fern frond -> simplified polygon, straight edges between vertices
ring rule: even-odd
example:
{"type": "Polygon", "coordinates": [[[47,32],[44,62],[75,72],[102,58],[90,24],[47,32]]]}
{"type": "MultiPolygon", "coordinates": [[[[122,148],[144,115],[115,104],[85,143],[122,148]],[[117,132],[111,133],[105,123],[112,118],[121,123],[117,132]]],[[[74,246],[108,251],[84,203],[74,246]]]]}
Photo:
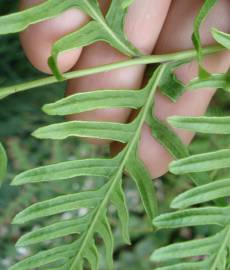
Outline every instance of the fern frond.
{"type": "MultiPolygon", "coordinates": [[[[202,239],[191,240],[186,242],[175,244],[156,250],[152,256],[152,260],[157,261],[167,261],[171,259],[175,259],[190,258],[198,256],[208,256],[207,260],[202,261],[203,265],[203,270],[213,270],[226,269],[223,261],[226,260],[227,252],[230,245],[230,207],[202,207],[200,208],[195,208],[177,211],[177,212],[161,215],[154,220],[154,225],[160,228],[179,228],[188,226],[209,225],[216,225],[220,227],[220,232],[212,236],[202,239]]],[[[230,195],[230,192],[223,191],[225,190],[227,180],[221,180],[214,183],[210,183],[201,187],[197,187],[180,195],[172,202],[171,207],[176,208],[182,208],[210,201],[211,200],[221,198],[230,195]]],[[[182,265],[189,267],[190,263],[182,263],[174,266],[179,269],[183,269],[182,265]]]]}
{"type": "Polygon", "coordinates": [[[19,239],[16,244],[18,246],[26,246],[40,243],[49,240],[51,240],[69,235],[75,234],[79,234],[83,232],[87,223],[88,221],[89,223],[90,214],[87,215],[82,217],[80,217],[77,219],[72,219],[58,222],[54,224],[38,229],[26,234],[19,239]]]}
{"type": "MultiPolygon", "coordinates": [[[[150,118],[149,122],[152,122],[152,127],[155,127],[157,131],[152,130],[154,136],[173,156],[180,160],[174,161],[170,164],[170,171],[175,174],[185,174],[190,177],[193,181],[198,186],[177,196],[171,203],[171,207],[179,210],[175,212],[163,214],[153,220],[153,225],[160,229],[165,228],[179,228],[195,226],[203,226],[214,225],[218,227],[218,232],[214,235],[201,239],[197,239],[175,244],[171,244],[155,251],[151,257],[152,261],[164,262],[166,266],[157,268],[157,270],[190,270],[194,269],[207,270],[227,270],[229,266],[230,230],[230,206],[220,207],[217,200],[219,200],[230,196],[229,183],[229,179],[221,179],[215,182],[211,182],[207,173],[209,171],[230,167],[229,156],[229,149],[224,149],[212,152],[189,156],[188,152],[181,142],[173,132],[165,127],[159,120],[150,118]],[[196,207],[195,206],[206,203],[216,204],[217,206],[196,207]],[[201,179],[196,178],[205,173],[201,179]],[[195,208],[184,209],[191,206],[195,208]],[[162,128],[156,128],[156,124],[162,128]]],[[[202,54],[202,48],[199,30],[201,24],[212,7],[216,4],[216,0],[206,0],[203,5],[195,21],[194,25],[193,42],[198,54],[199,70],[199,78],[194,79],[184,86],[185,90],[193,90],[207,87],[216,88],[221,88],[227,91],[230,90],[229,71],[225,74],[210,74],[201,66],[202,54]]],[[[191,117],[175,116],[169,118],[168,121],[173,127],[180,128],[195,132],[214,134],[229,134],[229,117],[191,117]]],[[[215,39],[221,44],[229,49],[229,35],[213,29],[212,33],[215,39]]]]}
{"type": "MultiPolygon", "coordinates": [[[[35,132],[36,137],[58,139],[63,139],[69,136],[85,137],[108,138],[126,143],[124,149],[115,157],[111,159],[95,159],[70,161],[38,168],[25,172],[16,177],[13,183],[14,185],[67,179],[82,175],[101,176],[107,178],[106,182],[101,188],[91,191],[86,191],[74,194],[63,195],[49,200],[37,203],[27,208],[17,215],[13,222],[18,224],[22,224],[37,219],[59,214],[68,211],[75,211],[81,208],[87,208],[87,214],[82,217],[65,221],[61,221],[27,234],[18,240],[18,245],[23,246],[42,242],[47,239],[51,240],[69,235],[75,234],[79,236],[72,244],[61,247],[56,251],[61,253],[65,248],[65,261],[63,265],[63,269],[82,269],[86,260],[92,269],[97,269],[98,261],[98,252],[95,243],[95,236],[97,235],[103,240],[105,247],[107,265],[108,269],[113,269],[112,257],[113,251],[113,239],[107,211],[108,204],[114,204],[121,224],[121,230],[124,241],[130,243],[128,225],[129,216],[122,187],[122,174],[126,170],[134,180],[140,193],[143,204],[150,219],[156,216],[157,207],[156,199],[151,182],[151,178],[139,159],[137,157],[137,152],[141,129],[147,118],[149,110],[152,106],[154,94],[161,78],[166,70],[165,65],[156,70],[146,87],[141,91],[141,95],[145,95],[146,99],[136,119],[131,124],[83,122],[70,122],[57,124],[42,128],[35,132]]],[[[16,265],[11,269],[30,269],[31,264],[33,267],[45,265],[61,260],[63,257],[58,258],[54,253],[56,248],[33,255],[16,265]],[[40,258],[44,258],[42,263],[40,258]]],[[[69,110],[73,105],[72,101],[68,104],[68,98],[56,103],[45,107],[58,109],[63,109],[63,106],[69,110]]],[[[81,109],[89,110],[89,105],[86,100],[81,109]]],[[[76,100],[81,100],[82,94],[76,94],[73,99],[76,100]]],[[[88,93],[89,101],[95,98],[94,93],[88,93]]],[[[93,107],[101,106],[101,101],[93,107]]],[[[108,91],[104,90],[104,95],[108,95],[108,91]]],[[[101,91],[101,98],[103,98],[103,91],[101,91]]],[[[131,97],[131,90],[127,93],[131,97]]],[[[136,91],[132,92],[136,97],[136,91]]],[[[123,103],[121,99],[121,107],[123,103]]]]}
{"type": "MultiPolygon", "coordinates": [[[[152,116],[152,111],[149,111],[149,116],[147,120],[148,124],[151,129],[153,137],[176,159],[182,159],[190,156],[190,154],[187,148],[182,142],[178,136],[168,127],[161,121],[155,117],[152,116]]],[[[209,182],[209,177],[207,173],[198,173],[200,174],[193,173],[189,173],[187,176],[197,185],[199,185],[204,184],[209,182]]]]}
{"type": "MultiPolygon", "coordinates": [[[[52,270],[83,270],[86,264],[93,270],[97,270],[99,266],[99,255],[97,243],[97,236],[104,243],[106,255],[107,270],[113,269],[113,258],[114,242],[108,209],[111,204],[115,207],[118,217],[124,242],[130,243],[128,226],[129,222],[129,214],[122,185],[123,173],[127,172],[135,182],[145,210],[151,220],[157,216],[157,205],[155,192],[152,186],[151,176],[137,156],[142,126],[146,123],[152,131],[152,135],[178,160],[171,164],[170,170],[177,174],[185,173],[197,185],[203,185],[179,196],[172,202],[172,207],[182,208],[230,196],[226,179],[211,184],[207,171],[215,169],[230,167],[230,160],[226,156],[230,150],[223,150],[205,154],[190,156],[188,149],[175,134],[172,130],[152,115],[155,94],[157,87],[166,95],[175,101],[184,91],[208,86],[222,88],[229,91],[229,74],[209,74],[200,66],[200,76],[186,85],[177,79],[174,73],[175,69],[197,55],[200,64],[203,55],[218,52],[224,50],[223,45],[228,48],[229,35],[213,30],[213,35],[221,45],[214,47],[202,49],[199,31],[201,24],[210,10],[216,4],[217,0],[206,0],[194,24],[193,40],[196,51],[179,52],[165,55],[143,56],[127,39],[124,32],[124,20],[129,6],[134,0],[113,0],[105,17],[102,13],[97,0],[47,0],[29,9],[5,16],[0,17],[0,35],[22,31],[31,25],[55,17],[71,8],[77,8],[86,13],[91,19],[85,26],[57,41],[52,48],[52,54],[49,59],[49,65],[55,75],[34,81],[8,87],[1,88],[0,99],[10,94],[53,83],[59,80],[65,80],[136,65],[155,63],[161,64],[155,71],[145,88],[139,91],[129,90],[107,90],[77,94],[44,106],[42,110],[51,115],[67,115],[105,108],[124,108],[137,109],[138,113],[135,119],[127,124],[104,122],[74,121],[55,124],[40,128],[32,134],[36,137],[42,139],[62,140],[72,136],[88,138],[107,139],[124,143],[122,151],[113,158],[106,158],[68,161],[41,167],[22,173],[15,178],[12,184],[17,185],[65,180],[81,176],[98,176],[104,178],[104,184],[97,189],[64,195],[33,204],[18,214],[13,221],[17,225],[72,211],[72,218],[68,220],[57,219],[51,224],[28,233],[21,237],[17,242],[17,246],[28,246],[69,236],[71,243],[63,243],[57,247],[51,247],[23,260],[10,268],[10,270],[26,270],[39,268],[52,270]],[[59,53],[86,46],[97,41],[104,41],[122,53],[133,58],[128,60],[97,67],[61,74],[57,64],[57,58],[59,53]],[[80,216],[79,209],[85,209],[85,216],[80,216]],[[204,191],[207,196],[200,196],[204,191]]],[[[186,226],[208,225],[215,224],[219,229],[218,233],[205,239],[199,239],[169,246],[156,251],[151,259],[165,261],[172,259],[185,259],[196,256],[205,256],[204,261],[189,261],[158,268],[158,270],[192,269],[213,270],[226,270],[230,236],[230,222],[229,207],[208,206],[198,208],[182,209],[172,213],[162,215],[154,219],[154,225],[159,228],[180,228],[186,226]]],[[[207,133],[212,132],[228,134],[228,118],[217,119],[205,118],[170,119],[179,127],[207,133]]],[[[6,166],[5,154],[0,144],[0,166],[6,166]]]]}
{"type": "MultiPolygon", "coordinates": [[[[152,256],[152,260],[157,261],[166,261],[173,259],[191,258],[197,256],[208,256],[208,260],[204,260],[205,265],[203,266],[203,270],[210,270],[225,269],[223,262],[226,258],[230,243],[230,226],[229,207],[203,207],[184,210],[180,210],[174,213],[161,215],[154,220],[154,225],[160,228],[179,228],[188,226],[209,225],[215,225],[219,226],[221,230],[216,234],[203,239],[198,239],[176,244],[173,244],[155,251],[152,256]]],[[[187,267],[191,263],[183,263],[177,265],[178,269],[184,269],[179,267],[183,265],[187,267]]],[[[182,204],[179,205],[175,203],[178,199],[176,197],[172,207],[186,205],[182,204]]],[[[204,202],[203,198],[199,201],[197,196],[194,204],[204,202]]],[[[220,198],[224,196],[223,194],[216,194],[213,198],[220,198]]],[[[202,188],[208,189],[211,184],[208,184],[202,188]]]]}
{"type": "MultiPolygon", "coordinates": [[[[218,199],[224,198],[230,196],[229,179],[221,179],[194,188],[181,194],[174,199],[171,204],[172,208],[180,209],[178,211],[161,215],[154,219],[153,224],[158,228],[178,228],[196,226],[200,226],[215,225],[219,227],[219,232],[212,236],[202,239],[193,240],[181,243],[175,244],[156,250],[152,257],[153,261],[167,261],[173,259],[190,259],[197,256],[207,258],[202,261],[203,266],[202,270],[226,270],[229,250],[230,246],[230,207],[226,206],[222,207],[218,206],[194,207],[204,203],[212,203],[218,199]],[[195,208],[183,209],[191,206],[195,208]]],[[[228,148],[217,151],[194,155],[175,161],[170,164],[170,171],[176,174],[183,174],[203,172],[230,167],[229,156],[230,152],[228,148]]],[[[169,117],[169,123],[176,127],[203,133],[228,134],[228,117],[177,117],[169,117]]],[[[191,262],[182,262],[173,266],[169,266],[168,269],[185,269],[189,269],[191,262]]],[[[167,269],[162,267],[161,269],[167,269]]]]}
{"type": "Polygon", "coordinates": [[[129,160],[126,165],[126,169],[129,174],[135,182],[140,194],[142,202],[146,212],[150,219],[157,214],[157,208],[158,210],[157,201],[152,199],[154,198],[152,197],[156,198],[155,190],[152,188],[151,179],[149,173],[146,169],[142,163],[142,161],[137,158],[137,148],[130,156],[129,160]],[[145,179],[144,181],[142,180],[145,179]]]}
{"type": "Polygon", "coordinates": [[[201,59],[202,57],[202,49],[200,33],[200,29],[201,25],[205,19],[208,15],[210,11],[214,6],[217,2],[217,0],[205,0],[203,5],[200,10],[199,13],[196,18],[194,24],[194,31],[192,37],[193,42],[198,54],[198,58],[201,59]]]}

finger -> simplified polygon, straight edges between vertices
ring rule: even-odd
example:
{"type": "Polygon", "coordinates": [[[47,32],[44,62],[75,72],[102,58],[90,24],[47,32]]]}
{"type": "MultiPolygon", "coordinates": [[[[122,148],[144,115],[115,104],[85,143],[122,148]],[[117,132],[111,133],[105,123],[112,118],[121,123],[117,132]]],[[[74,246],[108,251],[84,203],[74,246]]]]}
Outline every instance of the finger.
{"type": "MultiPolygon", "coordinates": [[[[33,65],[38,69],[42,71],[47,73],[51,73],[47,63],[48,58],[51,53],[52,44],[56,41],[62,37],[75,30],[79,28],[86,23],[88,19],[86,15],[79,10],[75,9],[72,9],[67,11],[53,19],[48,20],[31,26],[26,30],[22,32],[20,36],[22,47],[23,47],[28,58],[33,65]]],[[[58,64],[62,72],[66,71],[73,67],[76,63],[81,53],[82,49],[74,49],[74,50],[60,54],[58,60],[58,64]]],[[[20,3],[20,8],[23,9],[27,8],[42,2],[41,0],[22,0],[20,3]]]]}
{"type": "MultiPolygon", "coordinates": [[[[164,53],[178,51],[190,48],[192,47],[191,41],[192,27],[194,18],[202,4],[204,1],[190,1],[178,0],[173,2],[161,35],[155,51],[157,53],[164,53]]],[[[156,96],[155,114],[162,120],[166,120],[170,115],[201,115],[205,112],[214,92],[211,88],[198,91],[190,92],[185,93],[176,103],[171,102],[169,99],[159,93],[156,96]]],[[[172,158],[162,146],[153,139],[150,129],[146,126],[143,127],[139,153],[141,158],[151,173],[152,177],[158,177],[168,171],[168,165],[172,158]]],[[[203,44],[206,45],[213,42],[209,32],[210,27],[215,26],[219,29],[228,32],[230,27],[228,19],[230,9],[229,0],[220,0],[219,3],[212,12],[202,29],[202,34],[203,44]]],[[[204,64],[210,72],[224,72],[228,69],[230,60],[230,53],[223,53],[218,55],[207,57],[204,64]]],[[[176,72],[178,76],[182,81],[187,82],[196,76],[198,69],[197,65],[194,61],[193,63],[185,65],[176,72]]],[[[183,142],[187,144],[191,141],[193,134],[185,131],[175,129],[176,133],[180,136],[183,142]]],[[[113,148],[118,146],[113,145],[113,148]]]]}
{"type": "MultiPolygon", "coordinates": [[[[166,16],[171,0],[164,0],[160,1],[156,0],[136,0],[129,10],[126,20],[125,28],[128,37],[131,42],[144,53],[150,53],[152,50],[157,40],[166,16]]],[[[129,68],[116,70],[117,71],[103,73],[82,78],[69,81],[67,93],[68,95],[77,92],[91,91],[99,89],[135,89],[140,88],[145,67],[143,66],[137,66],[129,68]]],[[[97,43],[85,49],[79,61],[74,69],[80,69],[88,67],[96,66],[123,60],[127,58],[114,49],[104,43],[97,43]]],[[[103,109],[85,113],[75,116],[71,116],[71,119],[103,121],[115,121],[122,122],[126,121],[130,111],[121,109],[103,109]]]]}

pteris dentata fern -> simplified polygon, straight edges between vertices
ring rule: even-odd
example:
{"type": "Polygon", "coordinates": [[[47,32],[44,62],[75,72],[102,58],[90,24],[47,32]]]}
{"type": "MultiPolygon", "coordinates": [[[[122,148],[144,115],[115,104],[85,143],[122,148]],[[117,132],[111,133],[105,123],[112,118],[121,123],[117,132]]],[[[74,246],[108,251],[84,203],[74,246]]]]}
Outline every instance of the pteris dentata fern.
{"type": "MultiPolygon", "coordinates": [[[[229,149],[222,149],[217,151],[189,156],[178,156],[172,145],[168,145],[168,149],[175,157],[180,159],[171,163],[169,171],[177,175],[181,174],[191,178],[197,187],[183,193],[176,197],[171,203],[171,208],[178,209],[178,211],[158,216],[153,220],[153,224],[160,229],[167,228],[180,228],[187,227],[216,225],[218,229],[217,233],[202,239],[197,239],[169,245],[159,249],[154,252],[151,258],[154,261],[163,262],[167,265],[157,268],[157,270],[190,270],[194,269],[199,270],[228,270],[230,266],[229,260],[230,242],[230,227],[229,210],[228,201],[224,199],[230,196],[229,183],[229,179],[219,179],[215,181],[209,179],[207,172],[230,167],[229,149]],[[201,205],[211,202],[211,206],[201,205]],[[201,179],[196,178],[202,175],[201,179]],[[193,208],[187,208],[193,206],[193,208]]],[[[169,124],[174,127],[196,132],[212,134],[230,134],[229,129],[229,117],[193,117],[173,116],[168,119],[169,124]]],[[[216,79],[224,83],[216,87],[229,91],[230,89],[230,75],[229,71],[225,74],[221,75],[215,74],[210,74],[201,66],[202,54],[202,48],[200,40],[199,29],[202,20],[217,1],[205,1],[205,2],[195,22],[193,41],[198,53],[198,60],[200,64],[200,72],[199,72],[201,87],[210,86],[214,87],[216,79]]],[[[228,49],[230,48],[230,35],[214,29],[212,29],[213,36],[217,41],[228,49]]],[[[187,87],[188,90],[193,90],[196,79],[191,81],[187,87]]],[[[184,147],[178,144],[176,148],[182,150],[184,147]]],[[[177,139],[171,136],[172,141],[177,139]]]]}
{"type": "MultiPolygon", "coordinates": [[[[14,86],[0,89],[1,98],[13,93],[27,90],[39,86],[73,78],[137,64],[160,63],[154,72],[146,86],[139,91],[129,90],[118,91],[114,90],[105,90],[74,95],[44,106],[43,110],[49,115],[68,115],[103,108],[127,108],[138,109],[139,113],[132,122],[128,124],[73,121],[55,124],[41,128],[34,132],[34,136],[41,139],[65,139],[71,136],[109,139],[124,143],[126,147],[116,156],[109,159],[103,158],[69,161],[38,168],[20,174],[12,181],[14,185],[65,180],[80,176],[97,176],[107,178],[106,184],[96,190],[91,190],[62,196],[34,204],[17,215],[13,222],[17,224],[22,224],[33,220],[83,208],[87,208],[87,213],[82,217],[58,222],[26,234],[18,241],[17,245],[26,246],[71,235],[79,235],[72,243],[52,248],[38,253],[14,265],[11,269],[33,269],[37,268],[48,269],[83,269],[86,260],[92,269],[98,269],[98,261],[99,257],[95,238],[97,234],[103,241],[106,252],[107,269],[113,269],[113,237],[108,215],[108,205],[113,204],[117,210],[121,226],[121,230],[124,242],[129,243],[128,221],[129,217],[122,185],[122,175],[126,171],[136,183],[146,212],[151,220],[157,216],[157,203],[154,189],[151,182],[151,177],[138,157],[137,152],[142,124],[147,123],[152,130],[153,136],[168,149],[171,154],[177,159],[183,159],[171,164],[171,171],[175,173],[186,173],[197,185],[206,184],[177,197],[171,206],[178,208],[185,207],[198,203],[216,199],[227,195],[226,180],[209,184],[208,176],[204,173],[196,174],[196,168],[203,172],[208,170],[207,160],[216,164],[227,164],[215,162],[219,155],[223,154],[218,152],[207,156],[189,157],[189,152],[176,135],[171,130],[152,115],[155,91],[159,86],[164,94],[175,100],[185,91],[196,89],[207,86],[229,90],[229,74],[209,74],[205,71],[200,73],[200,77],[195,79],[185,86],[175,78],[173,71],[179,66],[197,56],[201,67],[202,55],[213,53],[223,50],[222,46],[210,47],[203,50],[200,44],[199,27],[209,9],[213,6],[215,1],[206,1],[202,12],[202,16],[198,16],[193,38],[197,53],[193,50],[179,53],[157,56],[144,56],[126,39],[123,29],[126,12],[132,1],[128,0],[113,0],[107,15],[103,16],[96,0],[68,0],[64,1],[54,0],[48,0],[39,5],[24,11],[9,15],[0,18],[0,34],[16,33],[25,29],[30,25],[53,17],[70,8],[78,8],[87,13],[92,19],[88,24],[77,31],[61,39],[54,44],[49,62],[54,75],[43,79],[14,86]],[[100,40],[105,41],[132,59],[104,66],[64,74],[60,73],[56,60],[60,52],[88,45],[100,40]],[[217,189],[220,192],[213,196],[213,189],[217,189]],[[203,157],[206,167],[201,165],[203,157]],[[58,262],[58,266],[53,266],[54,262],[58,262]],[[170,91],[172,87],[178,91],[170,91]],[[193,164],[189,168],[186,164],[193,164]],[[204,192],[209,195],[203,197],[204,192]]],[[[210,258],[203,262],[182,264],[160,269],[210,269],[210,262],[213,269],[226,269],[225,264],[220,268],[216,258],[221,258],[226,255],[229,235],[229,223],[227,218],[220,226],[225,226],[224,230],[212,238],[203,240],[208,248],[204,250],[211,252],[210,258]],[[227,239],[224,243],[221,253],[210,244],[213,240],[218,247],[217,240],[222,241],[227,234],[227,239]]],[[[172,214],[173,221],[178,216],[182,226],[191,225],[188,220],[190,216],[196,217],[206,211],[210,211],[210,221],[205,218],[205,224],[212,222],[217,223],[214,215],[218,209],[225,218],[228,207],[225,212],[219,207],[215,208],[185,210],[157,217],[154,221],[154,226],[161,228],[178,226],[170,220],[172,214]]],[[[169,121],[178,127],[201,131],[199,126],[209,132],[202,123],[211,123],[207,127],[218,130],[214,125],[218,125],[220,132],[227,132],[226,123],[227,119],[212,119],[202,118],[196,119],[174,118],[169,121]]],[[[167,254],[173,254],[174,250],[178,258],[187,257],[186,250],[190,250],[191,245],[195,245],[193,256],[208,254],[197,248],[200,240],[196,240],[190,244],[167,247],[155,252],[153,259],[168,260],[167,254]]],[[[213,36],[220,44],[229,49],[229,35],[213,29],[213,36]]],[[[193,219],[198,221],[192,225],[200,224],[202,218],[193,219]]]]}

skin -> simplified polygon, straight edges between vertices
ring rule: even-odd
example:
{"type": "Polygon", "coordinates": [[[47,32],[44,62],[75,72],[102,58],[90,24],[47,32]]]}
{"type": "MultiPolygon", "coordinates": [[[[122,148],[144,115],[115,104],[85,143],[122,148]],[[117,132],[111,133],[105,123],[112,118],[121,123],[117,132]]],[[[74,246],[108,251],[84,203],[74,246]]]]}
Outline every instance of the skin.
{"type": "MultiPolygon", "coordinates": [[[[129,9],[125,25],[125,31],[130,41],[145,54],[160,54],[178,51],[192,48],[191,36],[194,19],[204,1],[198,0],[189,1],[179,0],[135,0],[133,5],[129,9]]],[[[38,69],[46,73],[50,73],[47,61],[53,43],[63,36],[79,28],[88,22],[89,18],[79,10],[73,9],[66,12],[54,19],[31,26],[21,34],[21,43],[30,62],[38,69]]],[[[66,90],[67,96],[77,92],[94,91],[98,89],[139,89],[142,85],[145,70],[145,66],[134,66],[129,68],[98,74],[76,79],[70,80],[66,90]]],[[[191,115],[196,116],[204,114],[214,93],[214,89],[203,89],[186,93],[175,103],[171,102],[168,98],[157,92],[156,99],[155,113],[164,122],[170,115],[191,115]]],[[[61,55],[58,60],[60,69],[64,72],[123,60],[128,58],[106,44],[99,42],[83,49],[76,49],[61,55]]],[[[143,126],[139,154],[145,164],[154,178],[161,176],[168,170],[168,165],[171,160],[170,155],[152,137],[148,126],[143,126]]],[[[229,0],[219,0],[209,15],[202,27],[201,33],[203,45],[215,44],[209,32],[211,27],[215,27],[225,32],[230,32],[230,25],[229,21],[230,7],[229,0]]],[[[79,114],[69,117],[72,119],[98,121],[107,121],[126,122],[132,117],[133,112],[126,109],[102,109],[79,114]]],[[[204,58],[204,65],[211,72],[226,72],[230,62],[230,52],[226,52],[204,58]]],[[[176,71],[178,78],[185,82],[189,81],[197,75],[197,64],[193,62],[180,68],[176,71]]],[[[185,144],[189,144],[194,134],[189,132],[175,129],[177,133],[185,144]]],[[[118,152],[122,145],[113,142],[93,140],[89,142],[98,144],[111,143],[111,153],[118,152]]],[[[21,9],[38,4],[42,0],[23,0],[20,5],[21,9]]],[[[109,1],[102,1],[102,10],[106,11],[109,5],[109,1]]]]}

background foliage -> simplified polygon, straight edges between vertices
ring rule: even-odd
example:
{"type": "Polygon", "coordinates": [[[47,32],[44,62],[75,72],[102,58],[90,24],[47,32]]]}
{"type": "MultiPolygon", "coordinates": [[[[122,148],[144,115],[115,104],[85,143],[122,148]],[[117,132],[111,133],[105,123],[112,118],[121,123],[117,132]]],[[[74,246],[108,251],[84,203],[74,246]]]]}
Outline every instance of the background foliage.
{"type": "MultiPolygon", "coordinates": [[[[88,145],[77,139],[65,141],[52,142],[52,147],[48,141],[39,141],[29,135],[37,128],[55,122],[55,117],[48,117],[39,110],[44,103],[49,103],[63,96],[64,83],[58,85],[39,88],[34,91],[11,96],[1,101],[0,110],[0,139],[6,146],[10,162],[7,180],[0,191],[0,269],[4,270],[17,261],[33,252],[32,248],[14,248],[14,244],[25,231],[33,230],[32,224],[20,227],[10,224],[14,215],[25,207],[35,202],[43,200],[49,195],[55,196],[65,194],[71,190],[74,192],[94,186],[94,182],[89,178],[82,178],[82,181],[72,181],[33,186],[27,185],[23,188],[10,187],[9,183],[16,174],[24,170],[37,167],[43,165],[71,159],[75,157],[92,157],[100,152],[107,153],[107,147],[99,148],[88,145]]],[[[153,234],[150,227],[146,225],[144,212],[140,205],[139,198],[136,190],[130,181],[125,181],[125,187],[131,216],[130,229],[133,246],[129,248],[121,244],[119,233],[115,232],[116,238],[115,263],[116,269],[152,269],[154,265],[149,262],[149,256],[153,249],[174,242],[191,239],[193,235],[202,236],[207,234],[208,228],[198,228],[158,232],[153,234]]],[[[17,35],[12,36],[0,37],[0,85],[14,84],[23,80],[42,76],[27,61],[20,47],[17,35]]],[[[156,181],[156,184],[161,211],[166,211],[172,198],[190,186],[189,182],[182,181],[181,177],[168,174],[156,181]]],[[[209,151],[219,148],[228,148],[230,141],[229,136],[218,136],[218,141],[214,136],[204,135],[198,135],[191,146],[191,151],[196,153],[209,151]]],[[[209,110],[208,115],[229,115],[229,94],[220,91],[216,96],[209,110]]],[[[16,9],[15,1],[8,1],[0,0],[0,16],[16,9]]],[[[229,176],[227,171],[222,170],[220,173],[212,172],[212,177],[216,178],[229,176]]],[[[114,225],[118,222],[115,215],[111,221],[114,225]]],[[[102,265],[100,269],[107,269],[102,265]]],[[[63,219],[68,218],[63,215],[63,219]]]]}

